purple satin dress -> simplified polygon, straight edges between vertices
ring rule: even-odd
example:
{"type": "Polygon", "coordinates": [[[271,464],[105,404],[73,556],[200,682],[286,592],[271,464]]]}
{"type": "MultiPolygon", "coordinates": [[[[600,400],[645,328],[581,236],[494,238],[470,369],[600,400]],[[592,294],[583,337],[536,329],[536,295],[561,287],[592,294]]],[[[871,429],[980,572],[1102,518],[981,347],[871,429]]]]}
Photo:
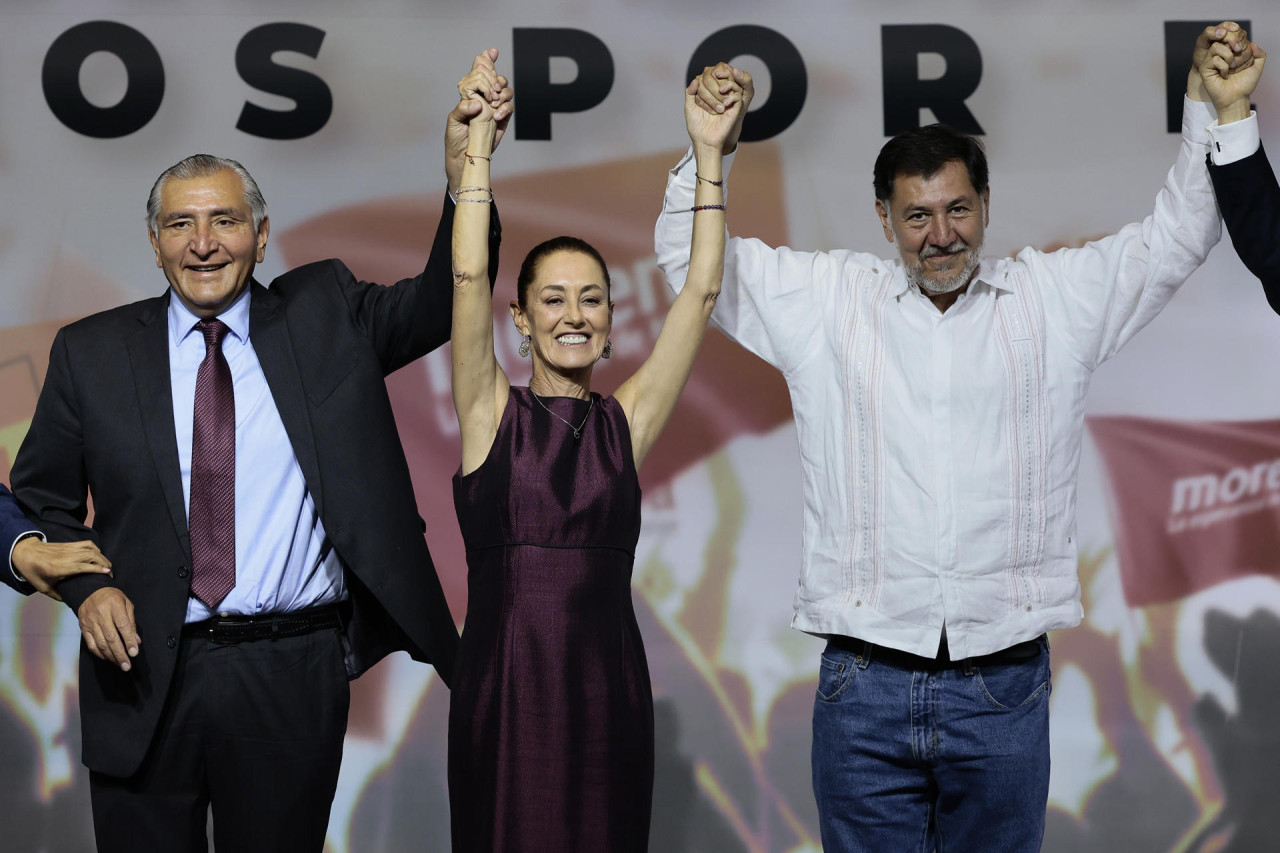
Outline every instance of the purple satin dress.
{"type": "Polygon", "coordinates": [[[625,414],[615,399],[592,394],[594,404],[571,398],[542,398],[547,412],[527,388],[513,387],[489,456],[475,472],[454,478],[455,505],[467,551],[469,602],[450,702],[448,763],[453,851],[623,852],[647,850],[654,767],[652,698],[646,659],[632,604],[630,580],[640,521],[640,493],[625,414]],[[583,424],[579,439],[570,425],[583,424]]]}

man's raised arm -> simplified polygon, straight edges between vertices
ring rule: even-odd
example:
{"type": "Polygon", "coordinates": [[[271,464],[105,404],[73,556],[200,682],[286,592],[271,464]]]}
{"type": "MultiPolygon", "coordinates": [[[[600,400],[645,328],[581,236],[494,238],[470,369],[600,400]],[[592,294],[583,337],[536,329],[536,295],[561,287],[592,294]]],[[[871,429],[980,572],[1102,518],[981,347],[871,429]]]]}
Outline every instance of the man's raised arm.
{"type": "Polygon", "coordinates": [[[1247,268],[1261,280],[1268,302],[1280,314],[1280,185],[1260,144],[1257,120],[1250,107],[1250,100],[1265,64],[1266,54],[1257,44],[1245,40],[1243,50],[1249,51],[1252,64],[1232,69],[1232,62],[1242,51],[1213,38],[1217,34],[1208,31],[1200,37],[1206,45],[1196,52],[1205,93],[1213,103],[1218,115],[1218,124],[1211,129],[1210,174],[1219,206],[1234,247],[1247,268]]]}

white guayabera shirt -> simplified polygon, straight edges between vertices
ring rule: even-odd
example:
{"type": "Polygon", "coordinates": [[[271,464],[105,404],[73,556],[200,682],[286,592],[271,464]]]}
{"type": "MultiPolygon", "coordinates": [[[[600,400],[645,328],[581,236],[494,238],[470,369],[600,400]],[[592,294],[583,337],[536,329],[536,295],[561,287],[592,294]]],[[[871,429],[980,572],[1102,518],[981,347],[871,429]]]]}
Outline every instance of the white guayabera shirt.
{"type": "MultiPolygon", "coordinates": [[[[727,245],[723,288],[711,321],[726,334],[782,371],[789,386],[799,439],[804,499],[803,558],[792,626],[808,633],[845,635],[933,658],[945,626],[952,659],[992,653],[1050,630],[1076,625],[1082,617],[1075,540],[1076,478],[1081,449],[1085,399],[1092,372],[1155,316],[1219,241],[1221,227],[1205,160],[1214,133],[1217,162],[1249,155],[1258,146],[1255,118],[1216,129],[1211,105],[1185,101],[1181,150],[1149,217],[1082,248],[1043,253],[1027,247],[1013,259],[984,260],[970,286],[944,314],[908,281],[901,262],[849,251],[801,252],[735,237],[727,245]]],[[[691,233],[695,167],[691,153],[671,173],[655,236],[659,265],[676,291],[685,282],[691,233]]]]}

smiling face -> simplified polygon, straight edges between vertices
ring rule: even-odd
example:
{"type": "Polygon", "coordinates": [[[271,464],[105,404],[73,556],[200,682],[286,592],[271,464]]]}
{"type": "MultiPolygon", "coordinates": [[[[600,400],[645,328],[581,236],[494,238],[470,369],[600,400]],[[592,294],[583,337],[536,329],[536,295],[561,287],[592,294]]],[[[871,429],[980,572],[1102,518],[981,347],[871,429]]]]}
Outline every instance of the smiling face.
{"type": "Polygon", "coordinates": [[[951,160],[932,175],[896,175],[888,205],[877,199],[876,206],[887,239],[896,244],[909,280],[930,295],[948,294],[960,290],[969,284],[978,267],[988,218],[989,189],[978,193],[962,160],[951,160]]]}
{"type": "Polygon", "coordinates": [[[604,272],[597,260],[582,252],[564,250],[551,253],[538,262],[535,276],[528,287],[523,308],[517,303],[511,303],[512,317],[518,331],[530,338],[535,377],[544,369],[568,377],[580,376],[585,370],[587,377],[603,351],[611,329],[613,306],[608,297],[604,272]]]}
{"type": "Polygon", "coordinates": [[[177,295],[192,312],[203,318],[213,318],[226,309],[247,287],[255,267],[264,257],[270,224],[265,218],[256,230],[241,180],[234,172],[224,169],[210,175],[186,179],[170,178],[163,184],[157,229],[149,233],[157,262],[177,295]]]}

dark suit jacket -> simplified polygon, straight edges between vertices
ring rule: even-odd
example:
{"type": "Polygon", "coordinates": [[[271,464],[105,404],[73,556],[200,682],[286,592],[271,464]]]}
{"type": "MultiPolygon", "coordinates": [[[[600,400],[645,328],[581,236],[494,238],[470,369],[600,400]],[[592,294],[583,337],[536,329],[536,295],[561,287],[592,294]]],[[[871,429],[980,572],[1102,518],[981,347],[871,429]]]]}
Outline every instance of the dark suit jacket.
{"type": "MultiPolygon", "coordinates": [[[[447,200],[425,272],[389,287],[360,282],[337,260],[309,264],[282,275],[267,289],[251,283],[250,338],[328,537],[345,565],[353,612],[346,633],[348,674],[357,676],[391,651],[405,649],[417,660],[431,662],[448,684],[459,638],[428,550],[384,377],[447,341],[451,330],[452,280],[451,247],[453,204],[447,200]]],[[[191,557],[175,433],[168,355],[167,294],[94,315],[59,330],[31,426],[12,468],[15,495],[54,541],[93,538],[113,562],[114,577],[80,574],[61,583],[58,590],[74,611],[99,588],[116,585],[133,601],[142,647],[130,673],[81,650],[80,685],[84,764],[117,778],[133,775],[148,748],[172,678],[189,594],[191,557]],[[87,492],[92,492],[95,512],[92,531],[85,527],[87,492]]],[[[490,250],[495,259],[499,229],[495,217],[490,250]]]]}
{"type": "Polygon", "coordinates": [[[13,574],[8,564],[8,558],[17,539],[23,534],[38,529],[23,514],[11,492],[4,485],[0,483],[0,564],[0,580],[24,594],[31,594],[35,588],[28,584],[19,584],[13,574]]]}
{"type": "Polygon", "coordinates": [[[1244,159],[1224,166],[1209,165],[1218,203],[1234,247],[1247,268],[1261,280],[1267,299],[1276,312],[1280,314],[1280,185],[1261,146],[1258,151],[1244,159]]]}

